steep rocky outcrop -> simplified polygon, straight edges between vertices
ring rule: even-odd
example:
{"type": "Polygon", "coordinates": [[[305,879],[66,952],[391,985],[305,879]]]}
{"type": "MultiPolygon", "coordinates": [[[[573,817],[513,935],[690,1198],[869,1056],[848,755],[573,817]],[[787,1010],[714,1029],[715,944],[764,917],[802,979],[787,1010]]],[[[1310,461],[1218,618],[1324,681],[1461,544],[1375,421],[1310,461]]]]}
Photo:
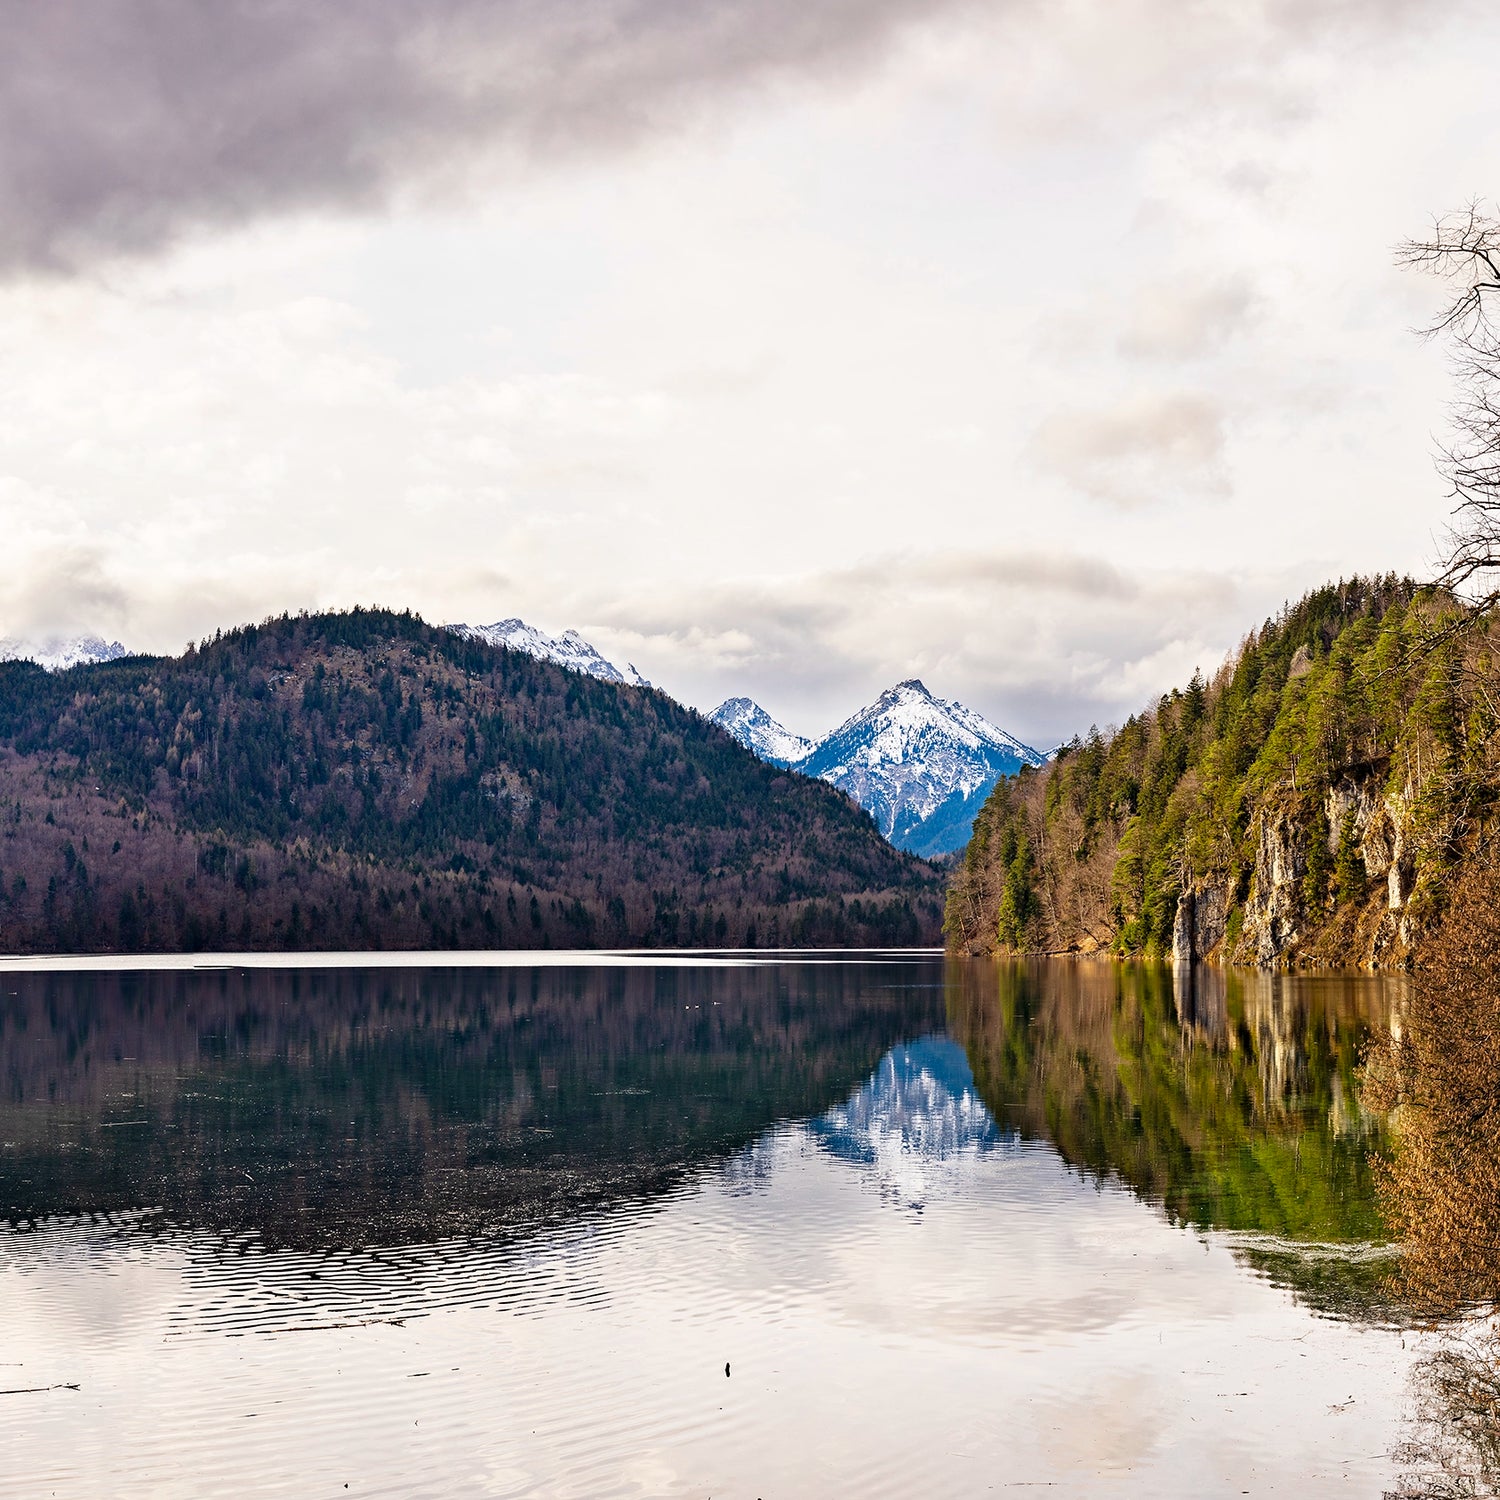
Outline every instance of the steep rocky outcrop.
{"type": "Polygon", "coordinates": [[[1413,932],[1407,909],[1413,890],[1410,819],[1414,799],[1406,793],[1382,792],[1380,769],[1366,767],[1339,780],[1326,790],[1323,821],[1308,823],[1295,802],[1263,809],[1255,818],[1255,861],[1235,931],[1230,930],[1235,895],[1225,874],[1200,878],[1184,888],[1177,903],[1170,957],[1175,964],[1222,961],[1272,968],[1321,959],[1373,968],[1401,965],[1410,953],[1413,932]],[[1352,920],[1340,924],[1331,946],[1326,904],[1308,902],[1307,886],[1313,840],[1322,840],[1329,863],[1336,861],[1345,842],[1363,874],[1364,895],[1352,920]]]}
{"type": "Polygon", "coordinates": [[[1223,881],[1207,881],[1183,892],[1179,901],[1173,931],[1172,958],[1174,963],[1185,964],[1208,960],[1218,953],[1225,936],[1229,905],[1229,894],[1223,881]]]}

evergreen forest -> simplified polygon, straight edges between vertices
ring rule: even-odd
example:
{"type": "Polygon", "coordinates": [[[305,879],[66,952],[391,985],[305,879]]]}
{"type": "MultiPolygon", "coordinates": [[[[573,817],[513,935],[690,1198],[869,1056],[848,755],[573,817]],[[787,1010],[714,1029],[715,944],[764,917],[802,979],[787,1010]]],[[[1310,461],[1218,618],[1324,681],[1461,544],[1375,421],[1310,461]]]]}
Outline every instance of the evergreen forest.
{"type": "Polygon", "coordinates": [[[1313,591],[1252,633],[1211,678],[1199,675],[1107,733],[1096,729],[1060,749],[1049,766],[998,784],[977,819],[972,841],[950,888],[945,922],[951,945],[969,952],[1108,952],[1125,956],[1215,958],[1268,965],[1404,964],[1439,915],[1454,866],[1488,845],[1495,810],[1497,702],[1493,629],[1441,589],[1387,576],[1348,580],[1313,591]]]}

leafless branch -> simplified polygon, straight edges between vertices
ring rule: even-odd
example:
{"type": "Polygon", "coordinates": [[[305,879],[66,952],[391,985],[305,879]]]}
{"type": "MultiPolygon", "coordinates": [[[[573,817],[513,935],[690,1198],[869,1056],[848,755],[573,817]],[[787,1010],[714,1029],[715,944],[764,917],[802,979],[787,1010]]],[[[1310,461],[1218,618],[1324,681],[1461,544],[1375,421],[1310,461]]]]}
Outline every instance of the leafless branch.
{"type": "Polygon", "coordinates": [[[1456,592],[1476,615],[1494,609],[1500,589],[1483,587],[1487,580],[1500,578],[1500,219],[1476,199],[1459,212],[1434,221],[1430,237],[1406,241],[1396,249],[1397,264],[1436,276],[1453,288],[1448,302],[1420,333],[1425,337],[1446,336],[1451,342],[1453,371],[1457,392],[1451,408],[1455,436],[1438,451],[1438,468],[1449,484],[1454,513],[1437,582],[1456,592]]]}

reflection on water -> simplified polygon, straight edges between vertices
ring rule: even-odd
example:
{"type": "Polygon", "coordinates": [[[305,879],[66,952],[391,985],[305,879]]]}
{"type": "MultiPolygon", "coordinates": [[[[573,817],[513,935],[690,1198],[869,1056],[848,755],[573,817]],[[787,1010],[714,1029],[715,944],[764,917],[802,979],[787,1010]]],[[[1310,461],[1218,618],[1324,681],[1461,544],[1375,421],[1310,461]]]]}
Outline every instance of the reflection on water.
{"type": "Polygon", "coordinates": [[[995,1116],[1028,1137],[1048,1140],[1069,1164],[1087,1174],[1119,1180],[1181,1222],[1206,1230],[1232,1231],[1243,1260],[1324,1311],[1387,1319],[1397,1315],[1390,1282],[1391,1256],[1377,1202],[1372,1161],[1384,1143],[1385,1119],[1360,1105],[1359,1073],[1365,1050],[1389,1024],[1403,990],[1395,979],[1302,976],[1210,969],[1176,972],[1162,965],[1016,962],[957,970],[949,989],[950,1024],[967,1046],[981,1095],[995,1116]]]}
{"type": "Polygon", "coordinates": [[[1406,1437],[1394,1454],[1402,1470],[1394,1489],[1387,1493],[1395,1500],[1455,1500],[1500,1493],[1500,1340],[1496,1326],[1481,1321],[1445,1334],[1411,1372],[1412,1396],[1406,1437]]]}
{"type": "Polygon", "coordinates": [[[1408,1354],[1356,1299],[1309,1290],[1307,1241],[1345,1267],[1350,1244],[1378,1238],[1364,1153],[1381,1128],[1357,1106],[1353,1072],[1360,1040],[1393,996],[1380,985],[1200,978],[1175,992],[1168,971],[1065,964],[1003,967],[914,958],[704,967],[0,975],[0,1351],[9,1484],[22,1494],[761,1495],[973,1493],[1020,1483],[1087,1495],[1380,1493],[1408,1354]]]}
{"type": "Polygon", "coordinates": [[[999,1145],[1003,1139],[991,1114],[979,1097],[964,1052],[947,1038],[931,1037],[891,1049],[868,1081],[844,1103],[834,1107],[806,1126],[810,1137],[835,1156],[871,1169],[871,1175],[890,1200],[920,1210],[935,1179],[999,1145]]]}
{"type": "Polygon", "coordinates": [[[428,1241],[671,1187],[691,1165],[735,1150],[778,1120],[815,1113],[849,1096],[893,1043],[941,1022],[941,996],[902,982],[911,965],[866,963],[777,966],[599,969],[233,971],[7,975],[0,1019],[0,1218],[19,1220],[156,1207],[167,1222],[307,1246],[428,1241]]]}
{"type": "Polygon", "coordinates": [[[1399,992],[1392,980],[1307,977],[1204,969],[1188,975],[1159,965],[1013,962],[991,971],[975,966],[960,970],[949,990],[950,1022],[967,1047],[981,1093],[992,1112],[1028,1137],[1048,1139],[1069,1163],[1088,1173],[1117,1176],[1177,1219],[1202,1228],[1241,1230],[1305,1241],[1366,1241],[1383,1237],[1372,1181],[1369,1147],[1380,1140],[1383,1121],[1360,1106],[1358,1070],[1368,1040],[1387,1025],[1399,992]]]}

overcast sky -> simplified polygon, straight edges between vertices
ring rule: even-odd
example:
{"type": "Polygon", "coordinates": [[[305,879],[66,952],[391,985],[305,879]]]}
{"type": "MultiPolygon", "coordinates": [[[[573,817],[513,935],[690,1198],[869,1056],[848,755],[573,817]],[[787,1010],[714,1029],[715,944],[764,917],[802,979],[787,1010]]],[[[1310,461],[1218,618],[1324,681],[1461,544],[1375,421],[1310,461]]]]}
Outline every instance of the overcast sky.
{"type": "Polygon", "coordinates": [[[1448,391],[1443,352],[1410,334],[1436,307],[1438,288],[1392,266],[1392,245],[1472,197],[1498,194],[1500,11],[1387,0],[369,0],[296,6],[281,0],[0,0],[0,636],[93,630],[154,651],[281,609],[379,602],[483,624],[515,614],[554,632],[569,626],[700,708],[746,692],[801,733],[822,732],[896,680],[916,675],[1039,745],[1114,720],[1221,658],[1249,628],[1309,586],[1356,571],[1428,570],[1447,514],[1431,458],[1448,391]]]}

